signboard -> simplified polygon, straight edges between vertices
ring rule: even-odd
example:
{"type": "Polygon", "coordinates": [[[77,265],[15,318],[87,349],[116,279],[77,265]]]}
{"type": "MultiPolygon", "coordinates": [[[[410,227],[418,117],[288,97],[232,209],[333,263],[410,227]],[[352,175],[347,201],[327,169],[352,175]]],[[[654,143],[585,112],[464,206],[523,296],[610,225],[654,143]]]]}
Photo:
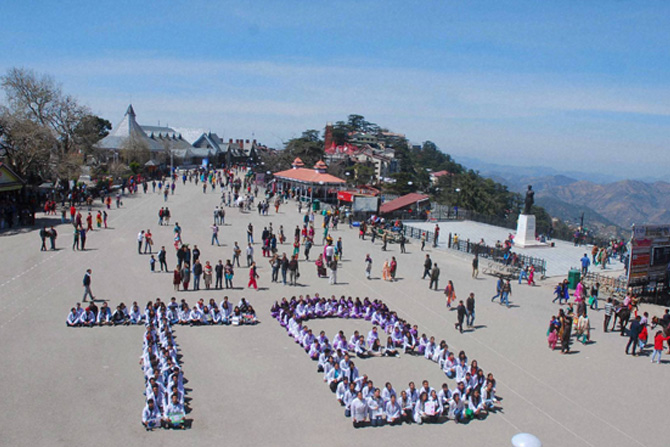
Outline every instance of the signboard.
{"type": "Polygon", "coordinates": [[[647,226],[633,227],[630,248],[629,275],[628,280],[628,285],[640,285],[655,282],[661,283],[665,281],[666,272],[670,263],[670,225],[651,225],[647,226]]]}
{"type": "Polygon", "coordinates": [[[353,200],[352,211],[357,212],[370,212],[377,213],[379,209],[379,198],[375,197],[355,196],[353,200]]]}

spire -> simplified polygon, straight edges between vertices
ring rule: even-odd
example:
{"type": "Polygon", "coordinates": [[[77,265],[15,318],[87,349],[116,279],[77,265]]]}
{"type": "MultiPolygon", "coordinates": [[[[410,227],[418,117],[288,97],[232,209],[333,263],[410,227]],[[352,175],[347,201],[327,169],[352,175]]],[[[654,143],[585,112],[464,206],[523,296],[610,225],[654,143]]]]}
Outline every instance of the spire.
{"type": "Polygon", "coordinates": [[[136,116],[134,110],[132,106],[132,104],[131,103],[128,107],[126,112],[125,115],[132,116],[134,118],[136,116]]]}

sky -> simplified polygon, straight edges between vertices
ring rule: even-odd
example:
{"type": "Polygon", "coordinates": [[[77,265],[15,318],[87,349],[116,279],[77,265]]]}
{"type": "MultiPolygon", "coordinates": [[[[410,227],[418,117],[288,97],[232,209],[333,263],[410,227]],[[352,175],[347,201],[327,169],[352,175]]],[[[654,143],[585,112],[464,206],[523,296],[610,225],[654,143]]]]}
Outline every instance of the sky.
{"type": "Polygon", "coordinates": [[[308,129],[324,130],[325,124],[356,114],[394,131],[404,133],[414,144],[429,140],[454,157],[466,156],[506,165],[540,166],[640,179],[663,178],[670,165],[670,2],[664,1],[467,1],[264,1],[92,1],[6,1],[0,21],[0,73],[17,66],[52,76],[63,88],[96,113],[116,125],[131,102],[141,123],[210,130],[225,138],[254,138],[274,148],[308,129]]]}

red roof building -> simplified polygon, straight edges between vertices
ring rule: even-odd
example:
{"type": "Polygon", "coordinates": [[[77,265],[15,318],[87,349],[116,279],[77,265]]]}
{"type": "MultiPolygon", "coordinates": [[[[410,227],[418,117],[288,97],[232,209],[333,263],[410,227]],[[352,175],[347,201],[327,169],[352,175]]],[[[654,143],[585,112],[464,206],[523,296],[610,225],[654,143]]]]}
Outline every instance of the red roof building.
{"type": "Polygon", "coordinates": [[[400,197],[389,202],[383,203],[380,208],[380,215],[389,214],[403,209],[404,208],[413,207],[415,210],[419,208],[422,203],[429,201],[429,197],[430,196],[416,193],[411,193],[400,197]]]}

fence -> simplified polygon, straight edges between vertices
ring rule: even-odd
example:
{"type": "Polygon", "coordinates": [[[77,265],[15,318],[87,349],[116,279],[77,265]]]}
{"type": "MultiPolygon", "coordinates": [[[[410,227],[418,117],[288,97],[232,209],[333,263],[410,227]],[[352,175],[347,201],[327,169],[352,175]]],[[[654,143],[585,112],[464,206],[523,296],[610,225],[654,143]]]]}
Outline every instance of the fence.
{"type": "MultiPolygon", "coordinates": [[[[509,252],[500,248],[492,247],[477,243],[471,243],[469,240],[454,242],[450,233],[447,240],[447,248],[457,250],[466,253],[479,255],[480,258],[487,258],[504,265],[511,265],[518,266],[522,265],[527,266],[533,265],[537,274],[542,277],[546,277],[546,260],[526,255],[509,252]]],[[[403,230],[406,237],[421,239],[423,232],[426,236],[426,244],[434,244],[434,232],[429,230],[424,230],[405,224],[403,230]]]]}

